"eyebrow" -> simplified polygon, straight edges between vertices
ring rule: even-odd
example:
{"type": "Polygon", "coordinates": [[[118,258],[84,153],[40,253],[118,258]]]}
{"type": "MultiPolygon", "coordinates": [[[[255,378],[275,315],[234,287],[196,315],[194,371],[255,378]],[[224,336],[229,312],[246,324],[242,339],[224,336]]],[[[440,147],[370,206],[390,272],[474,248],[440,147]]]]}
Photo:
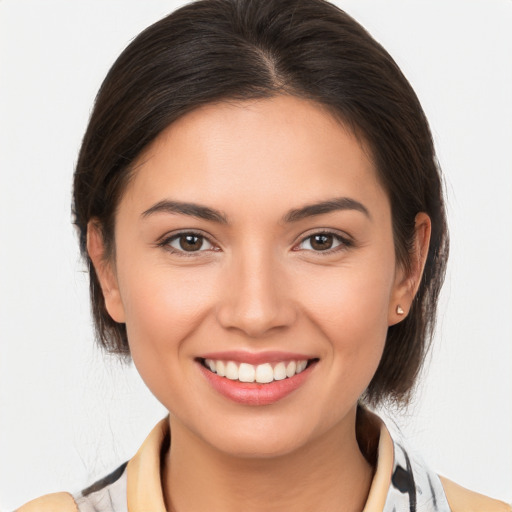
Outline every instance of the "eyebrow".
{"type": "MultiPolygon", "coordinates": [[[[145,218],[157,213],[179,214],[193,217],[222,224],[228,224],[228,217],[222,212],[215,209],[194,203],[169,200],[166,199],[159,202],[143,212],[141,216],[145,218]]],[[[364,214],[371,219],[371,216],[367,208],[361,203],[353,199],[346,197],[340,197],[304,206],[300,208],[291,210],[284,215],[282,220],[286,223],[293,223],[309,217],[330,213],[335,211],[352,210],[358,211],[364,214]]]]}
{"type": "Polygon", "coordinates": [[[346,197],[339,197],[317,203],[304,206],[298,209],[290,210],[283,218],[284,222],[289,223],[293,223],[308,217],[330,213],[335,211],[352,210],[360,211],[370,219],[372,218],[367,208],[361,203],[353,199],[346,197]]]}
{"type": "Polygon", "coordinates": [[[227,224],[228,222],[226,215],[219,211],[208,207],[193,203],[168,200],[162,200],[157,203],[141,214],[145,218],[157,213],[163,213],[187,215],[201,219],[215,222],[223,224],[227,224]]]}

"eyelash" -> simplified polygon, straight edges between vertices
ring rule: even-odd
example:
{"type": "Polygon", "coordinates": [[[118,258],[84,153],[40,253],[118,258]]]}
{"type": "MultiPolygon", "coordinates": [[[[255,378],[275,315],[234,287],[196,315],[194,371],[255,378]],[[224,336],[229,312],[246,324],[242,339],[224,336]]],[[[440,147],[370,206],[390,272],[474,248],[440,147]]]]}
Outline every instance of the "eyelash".
{"type": "MultiPolygon", "coordinates": [[[[346,237],[340,235],[339,233],[328,230],[322,230],[310,234],[302,238],[300,241],[292,250],[299,251],[296,247],[301,245],[315,236],[324,235],[331,235],[339,244],[333,248],[324,250],[305,249],[321,256],[328,255],[348,249],[354,245],[353,241],[346,237]]],[[[192,230],[179,232],[164,238],[155,245],[161,247],[173,254],[175,254],[181,257],[193,257],[199,253],[208,251],[212,249],[192,251],[186,251],[174,248],[170,246],[171,242],[178,240],[181,236],[191,235],[201,238],[206,241],[214,247],[216,247],[205,234],[201,232],[192,230]]],[[[215,251],[221,250],[217,248],[213,250],[215,251]]]]}
{"type": "MultiPolygon", "coordinates": [[[[315,251],[314,249],[307,249],[321,256],[325,256],[329,255],[346,250],[354,245],[353,241],[347,237],[339,234],[339,233],[328,230],[322,230],[309,234],[302,238],[300,242],[295,247],[299,246],[316,236],[323,235],[328,235],[333,237],[335,241],[339,242],[339,244],[333,248],[322,250],[315,251]]],[[[298,251],[301,249],[295,249],[294,247],[293,251],[298,251]]]]}
{"type": "MultiPolygon", "coordinates": [[[[203,233],[198,231],[190,230],[179,232],[164,238],[156,244],[157,246],[163,248],[172,254],[175,254],[182,257],[193,257],[197,255],[197,253],[206,252],[201,250],[195,251],[187,251],[176,249],[170,246],[170,243],[177,240],[181,237],[189,235],[195,236],[203,239],[209,243],[214,246],[213,242],[203,233]]],[[[218,249],[214,249],[217,251],[218,249]]]]}

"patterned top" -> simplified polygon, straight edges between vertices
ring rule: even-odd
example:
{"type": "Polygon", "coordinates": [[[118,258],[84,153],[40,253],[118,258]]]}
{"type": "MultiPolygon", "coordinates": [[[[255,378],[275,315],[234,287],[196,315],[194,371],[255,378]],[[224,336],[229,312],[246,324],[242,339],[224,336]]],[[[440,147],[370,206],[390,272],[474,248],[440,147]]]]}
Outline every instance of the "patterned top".
{"type": "MultiPolygon", "coordinates": [[[[363,512],[512,512],[512,507],[504,503],[467,490],[431,471],[420,457],[409,448],[399,432],[392,436],[381,419],[361,407],[358,411],[357,438],[362,452],[375,468],[374,476],[363,512]]],[[[54,493],[34,500],[21,507],[17,512],[166,512],[161,483],[161,458],[170,446],[169,420],[165,417],[151,432],[135,456],[106,477],[73,496],[67,493],[54,493]]]]}

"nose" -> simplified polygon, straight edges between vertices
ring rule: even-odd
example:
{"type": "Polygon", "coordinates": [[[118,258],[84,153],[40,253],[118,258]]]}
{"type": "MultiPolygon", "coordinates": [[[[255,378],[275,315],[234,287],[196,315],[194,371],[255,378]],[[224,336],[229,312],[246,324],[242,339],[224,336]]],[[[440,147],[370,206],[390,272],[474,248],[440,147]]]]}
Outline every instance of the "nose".
{"type": "Polygon", "coordinates": [[[263,337],[271,332],[291,326],[296,319],[296,308],[293,301],[283,272],[278,263],[260,253],[252,256],[242,257],[227,270],[229,276],[224,282],[222,297],[217,309],[217,320],[226,329],[239,331],[252,338],[263,337]]]}

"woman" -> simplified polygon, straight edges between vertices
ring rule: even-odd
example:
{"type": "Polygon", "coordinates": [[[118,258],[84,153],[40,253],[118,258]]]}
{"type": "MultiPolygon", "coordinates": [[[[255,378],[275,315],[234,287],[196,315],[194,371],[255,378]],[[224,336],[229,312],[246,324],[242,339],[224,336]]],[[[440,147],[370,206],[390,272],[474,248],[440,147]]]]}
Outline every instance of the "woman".
{"type": "Polygon", "coordinates": [[[40,499],[20,510],[171,510],[394,510],[507,510],[507,506],[463,490],[434,474],[400,439],[392,439],[381,421],[365,407],[389,401],[406,403],[429,344],[448,248],[441,180],[427,123],[416,96],[391,58],[359,25],[332,5],[319,1],[204,1],[187,6],[144,31],[122,54],[102,85],[82,146],[75,175],[74,209],[82,250],[89,264],[92,304],[99,341],[112,352],[130,356],[151,391],[170,412],[131,461],[74,498],[64,493],[40,499]]]}

